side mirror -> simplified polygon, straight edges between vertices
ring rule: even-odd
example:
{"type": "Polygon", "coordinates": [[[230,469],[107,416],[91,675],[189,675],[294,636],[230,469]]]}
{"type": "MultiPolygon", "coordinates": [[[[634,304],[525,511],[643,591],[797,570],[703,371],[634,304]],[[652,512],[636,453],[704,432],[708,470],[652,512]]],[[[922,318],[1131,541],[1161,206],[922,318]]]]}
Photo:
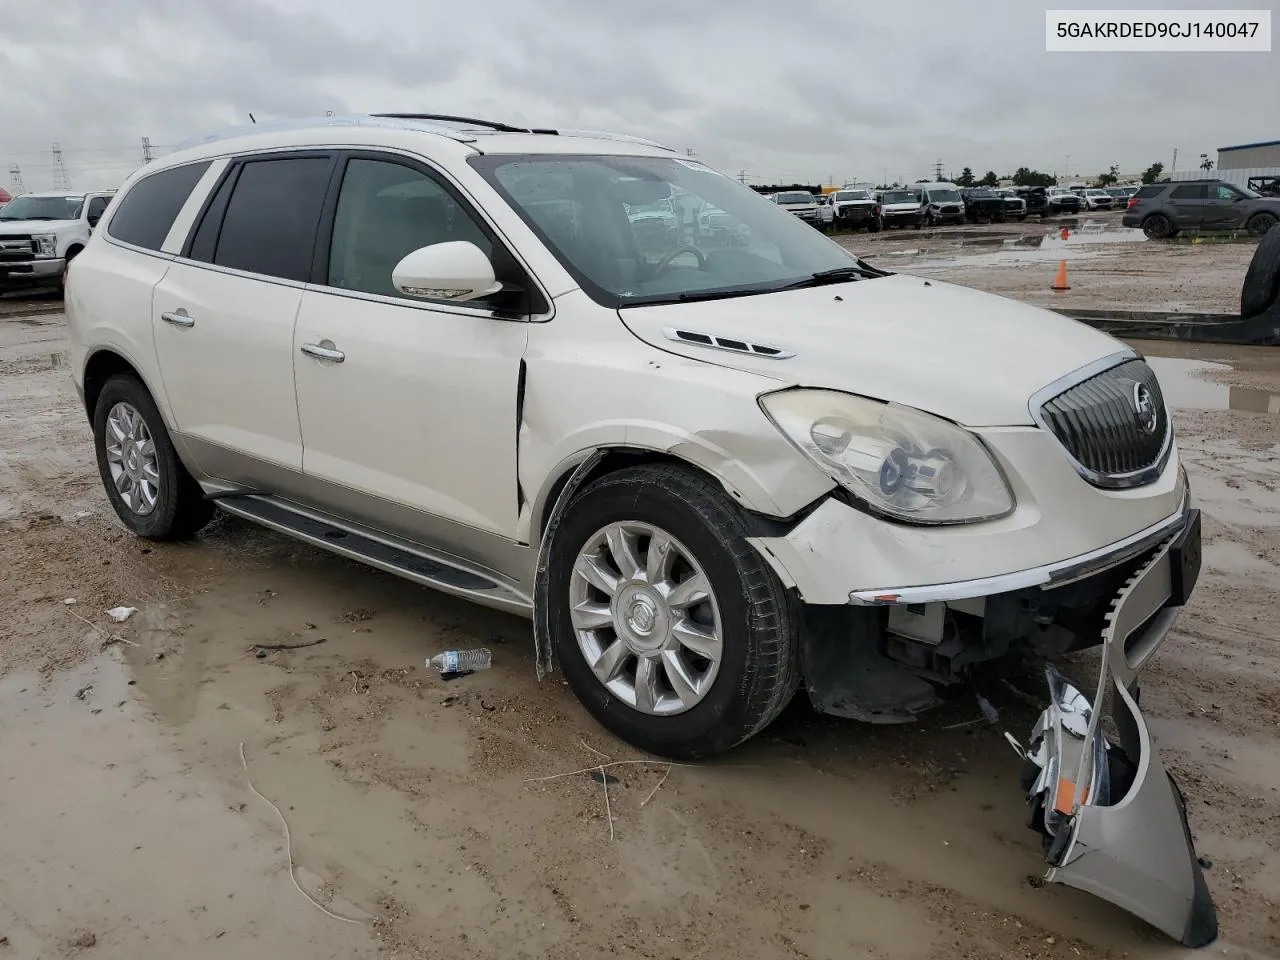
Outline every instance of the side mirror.
{"type": "Polygon", "coordinates": [[[405,256],[392,270],[392,282],[396,289],[409,297],[455,301],[468,301],[492,295],[502,290],[502,284],[497,281],[492,264],[482,250],[473,243],[465,241],[451,241],[434,244],[416,249],[405,256]]]}

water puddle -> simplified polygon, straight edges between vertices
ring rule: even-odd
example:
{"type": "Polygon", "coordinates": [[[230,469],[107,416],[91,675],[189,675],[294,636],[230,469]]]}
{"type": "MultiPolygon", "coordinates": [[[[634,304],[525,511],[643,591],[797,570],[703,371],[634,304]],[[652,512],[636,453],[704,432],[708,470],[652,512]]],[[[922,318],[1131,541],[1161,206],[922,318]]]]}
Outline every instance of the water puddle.
{"type": "Polygon", "coordinates": [[[1121,244],[1148,242],[1146,236],[1139,229],[1118,227],[1112,223],[1101,221],[1086,221],[1074,227],[1069,227],[1065,239],[1060,231],[1013,236],[996,233],[960,238],[957,243],[887,253],[883,256],[913,256],[920,257],[913,266],[943,266],[956,258],[957,248],[984,248],[980,253],[964,252],[964,265],[1006,265],[1027,262],[1046,262],[1069,256],[1072,260],[1089,259],[1110,255],[1106,247],[1121,244]]]}
{"type": "Polygon", "coordinates": [[[1280,393],[1251,388],[1221,384],[1205,378],[1205,374],[1229,371],[1233,367],[1221,362],[1170,357],[1147,357],[1148,362],[1156,372],[1168,405],[1176,409],[1229,410],[1275,414],[1280,414],[1280,393]]]}

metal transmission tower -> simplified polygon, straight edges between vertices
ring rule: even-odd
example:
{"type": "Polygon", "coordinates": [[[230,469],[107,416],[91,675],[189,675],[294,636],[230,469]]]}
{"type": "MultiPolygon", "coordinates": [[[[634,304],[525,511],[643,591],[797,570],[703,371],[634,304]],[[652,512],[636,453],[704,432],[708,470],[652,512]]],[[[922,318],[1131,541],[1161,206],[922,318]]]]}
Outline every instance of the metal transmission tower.
{"type": "Polygon", "coordinates": [[[939,157],[935,164],[935,182],[941,182],[943,178],[943,166],[939,157]]]}
{"type": "Polygon", "coordinates": [[[70,190],[70,185],[68,174],[63,159],[63,154],[59,144],[55,142],[52,146],[51,150],[54,166],[55,189],[62,190],[70,190]]]}
{"type": "Polygon", "coordinates": [[[26,193],[22,177],[19,165],[12,164],[9,171],[14,197],[26,193]]]}
{"type": "Polygon", "coordinates": [[[142,139],[142,144],[143,164],[150,163],[153,159],[153,147],[149,137],[144,136],[142,139]]]}

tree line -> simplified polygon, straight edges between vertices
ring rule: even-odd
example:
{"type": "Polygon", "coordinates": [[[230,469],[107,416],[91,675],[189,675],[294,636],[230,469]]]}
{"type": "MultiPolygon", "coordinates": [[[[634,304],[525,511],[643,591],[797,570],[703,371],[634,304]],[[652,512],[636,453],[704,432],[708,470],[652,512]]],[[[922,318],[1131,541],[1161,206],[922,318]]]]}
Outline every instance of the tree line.
{"type": "MultiPolygon", "coordinates": [[[[1020,167],[1010,176],[1002,178],[990,169],[980,178],[976,178],[972,169],[966,166],[954,182],[959,186],[968,187],[977,186],[994,187],[999,185],[1001,179],[1010,180],[1015,186],[1042,187],[1058,185],[1058,177],[1025,167],[1020,167]]],[[[1119,178],[1119,166],[1113,164],[1107,172],[1094,178],[1094,186],[1105,187],[1117,183],[1119,178]]],[[[1140,181],[1144,184],[1156,183],[1165,168],[1161,162],[1155,162],[1142,173],[1140,181]]]]}

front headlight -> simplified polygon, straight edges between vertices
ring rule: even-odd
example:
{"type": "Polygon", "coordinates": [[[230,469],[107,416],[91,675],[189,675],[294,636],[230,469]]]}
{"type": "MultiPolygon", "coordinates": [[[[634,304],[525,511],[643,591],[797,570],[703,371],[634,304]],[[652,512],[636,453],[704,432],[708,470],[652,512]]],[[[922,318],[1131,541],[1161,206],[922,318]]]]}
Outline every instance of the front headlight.
{"type": "Polygon", "coordinates": [[[831,390],[793,389],[763,396],[760,401],[767,416],[809,459],[874,511],[919,524],[952,524],[994,519],[1012,512],[1014,497],[995,462],[973,434],[947,421],[906,406],[872,400],[831,390]]]}
{"type": "Polygon", "coordinates": [[[57,237],[54,235],[34,235],[32,238],[36,245],[36,256],[46,258],[52,258],[56,256],[57,246],[57,237]]]}

